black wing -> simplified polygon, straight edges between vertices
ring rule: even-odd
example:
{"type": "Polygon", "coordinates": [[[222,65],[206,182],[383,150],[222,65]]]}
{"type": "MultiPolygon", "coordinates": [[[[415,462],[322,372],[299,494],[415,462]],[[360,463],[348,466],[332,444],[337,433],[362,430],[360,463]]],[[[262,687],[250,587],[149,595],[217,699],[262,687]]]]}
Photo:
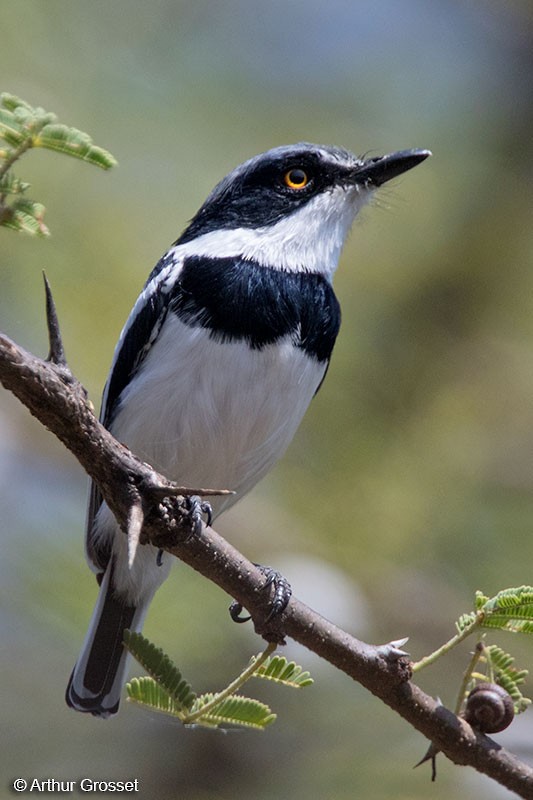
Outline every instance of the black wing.
{"type": "MultiPolygon", "coordinates": [[[[157,337],[168,311],[168,295],[161,291],[149,292],[145,290],[139,298],[122,333],[117,346],[110,374],[105,387],[100,418],[106,428],[111,429],[114,416],[120,404],[121,394],[139,368],[157,337]]],[[[86,555],[98,572],[105,571],[111,552],[111,542],[96,542],[93,532],[94,519],[102,503],[103,499],[97,486],[91,482],[86,525],[86,555]]]]}

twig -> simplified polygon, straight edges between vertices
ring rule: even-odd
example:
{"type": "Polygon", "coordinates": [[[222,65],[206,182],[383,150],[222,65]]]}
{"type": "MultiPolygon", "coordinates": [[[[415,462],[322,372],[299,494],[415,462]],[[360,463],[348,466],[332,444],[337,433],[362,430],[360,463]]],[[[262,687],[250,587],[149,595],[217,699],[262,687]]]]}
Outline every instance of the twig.
{"type": "Polygon", "coordinates": [[[427,656],[412,664],[413,673],[416,673],[428,666],[434,663],[473,633],[480,625],[483,617],[478,613],[470,624],[466,626],[449,640],[436,650],[427,656]]]}
{"type": "MultiPolygon", "coordinates": [[[[4,177],[12,166],[27,150],[33,146],[33,138],[30,136],[23,141],[0,166],[0,179],[4,177]]],[[[2,203],[5,198],[5,194],[1,194],[0,199],[2,203]]]]}
{"type": "Polygon", "coordinates": [[[258,669],[275,651],[277,647],[275,643],[269,643],[261,654],[249,664],[247,668],[233,681],[223,690],[215,694],[210,701],[203,705],[195,712],[188,714],[184,724],[189,724],[193,723],[217,706],[225,699],[236,693],[249,679],[258,669]]]}

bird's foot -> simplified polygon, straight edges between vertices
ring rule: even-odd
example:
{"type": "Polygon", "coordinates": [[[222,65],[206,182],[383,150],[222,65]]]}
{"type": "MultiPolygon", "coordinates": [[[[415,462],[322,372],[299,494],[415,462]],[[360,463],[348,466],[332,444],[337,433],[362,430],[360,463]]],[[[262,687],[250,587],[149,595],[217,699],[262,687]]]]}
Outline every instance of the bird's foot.
{"type": "Polygon", "coordinates": [[[193,495],[185,497],[182,509],[183,514],[182,525],[190,527],[190,532],[186,536],[185,541],[192,537],[201,534],[203,518],[205,514],[206,520],[206,525],[209,527],[212,521],[212,508],[210,504],[197,495],[193,495]]]}
{"type": "MultiPolygon", "coordinates": [[[[265,577],[264,589],[271,589],[271,595],[268,601],[268,614],[264,623],[269,623],[283,612],[287,606],[292,595],[292,590],[291,586],[285,577],[278,571],[271,567],[258,564],[255,565],[265,577]]],[[[251,615],[241,616],[243,609],[242,604],[234,600],[230,606],[229,610],[231,618],[234,622],[241,623],[247,622],[251,619],[251,615]]]]}
{"type": "MultiPolygon", "coordinates": [[[[179,499],[179,509],[181,516],[179,523],[182,542],[187,542],[194,536],[198,536],[201,532],[204,514],[206,518],[206,525],[210,527],[212,520],[212,509],[210,504],[197,495],[192,495],[179,499]]],[[[157,554],[157,565],[161,566],[164,551],[160,549],[157,554]]]]}

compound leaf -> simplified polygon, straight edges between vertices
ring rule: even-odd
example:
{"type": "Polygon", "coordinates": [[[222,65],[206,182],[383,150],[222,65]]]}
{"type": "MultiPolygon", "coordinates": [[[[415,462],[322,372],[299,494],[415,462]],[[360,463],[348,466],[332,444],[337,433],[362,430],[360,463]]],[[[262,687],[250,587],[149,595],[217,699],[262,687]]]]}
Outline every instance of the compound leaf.
{"type": "Polygon", "coordinates": [[[184,712],[182,704],[178,703],[151,677],[145,676],[138,678],[133,678],[126,685],[127,692],[129,700],[145,707],[181,718],[184,712]]]}
{"type": "Polygon", "coordinates": [[[533,586],[522,586],[503,590],[493,597],[489,599],[478,593],[476,597],[476,602],[481,628],[495,628],[512,632],[533,633],[533,586]]]}
{"type": "Polygon", "coordinates": [[[171,699],[176,707],[184,711],[192,709],[196,696],[188,682],[182,676],[179,670],[164,651],[151,643],[142,634],[125,630],[124,635],[124,645],[132,655],[171,699]]]}
{"type": "Polygon", "coordinates": [[[302,688],[312,684],[313,680],[308,671],[303,671],[301,666],[297,665],[294,661],[288,662],[286,658],[278,654],[267,659],[253,674],[254,677],[262,678],[287,686],[295,688],[302,688]]]}
{"type": "MultiPolygon", "coordinates": [[[[234,725],[261,730],[276,720],[276,716],[267,705],[257,700],[237,695],[231,695],[195,720],[197,724],[218,727],[224,725],[234,725]]],[[[194,712],[201,710],[202,706],[212,702],[216,695],[209,693],[198,697],[195,705],[194,712]]]]}
{"type": "Polygon", "coordinates": [[[75,128],[56,123],[56,124],[46,124],[34,138],[32,146],[41,147],[67,154],[105,169],[115,166],[117,162],[109,152],[93,144],[91,137],[86,133],[75,128]]]}
{"type": "Polygon", "coordinates": [[[528,674],[528,670],[518,670],[513,666],[515,659],[509,654],[496,645],[489,645],[484,648],[484,657],[490,664],[492,668],[496,682],[504,688],[509,694],[513,701],[516,714],[522,713],[531,703],[531,699],[523,695],[521,691],[518,687],[523,684],[528,674]]]}
{"type": "Polygon", "coordinates": [[[5,227],[22,232],[40,236],[45,236],[49,235],[49,230],[43,221],[45,207],[39,203],[23,197],[17,197],[10,206],[3,209],[1,216],[1,224],[5,227]]]}

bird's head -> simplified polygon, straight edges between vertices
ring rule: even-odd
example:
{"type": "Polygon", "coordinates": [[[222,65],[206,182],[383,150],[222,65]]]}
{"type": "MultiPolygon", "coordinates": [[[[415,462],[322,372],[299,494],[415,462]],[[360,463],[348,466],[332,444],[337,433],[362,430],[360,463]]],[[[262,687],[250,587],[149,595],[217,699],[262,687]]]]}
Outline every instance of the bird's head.
{"type": "Polygon", "coordinates": [[[302,143],[275,148],[252,158],[236,168],[215,187],[176,244],[194,247],[195,254],[213,257],[239,256],[278,269],[318,272],[331,275],[336,268],[342,247],[356,215],[377,188],[420,163],[430,155],[430,150],[415,149],[396,152],[382,157],[360,158],[341,148],[302,143]]]}

